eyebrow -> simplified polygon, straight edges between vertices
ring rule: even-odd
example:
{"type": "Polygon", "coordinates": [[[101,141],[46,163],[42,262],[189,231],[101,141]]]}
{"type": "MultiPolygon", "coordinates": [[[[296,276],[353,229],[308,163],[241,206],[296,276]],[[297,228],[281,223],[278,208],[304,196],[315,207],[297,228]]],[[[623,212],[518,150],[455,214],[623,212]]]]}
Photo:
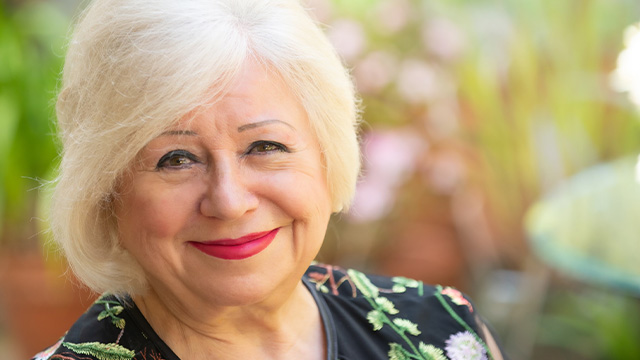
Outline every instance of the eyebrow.
{"type": "Polygon", "coordinates": [[[197,134],[196,132],[188,130],[170,130],[162,133],[161,136],[178,136],[183,135],[192,136],[196,136],[197,134]]]}
{"type": "Polygon", "coordinates": [[[265,120],[247,124],[238,127],[237,130],[239,132],[243,132],[243,131],[251,129],[268,125],[274,123],[278,123],[283,124],[289,127],[294,130],[296,129],[293,126],[286,122],[276,119],[267,119],[269,120],[265,120]]]}

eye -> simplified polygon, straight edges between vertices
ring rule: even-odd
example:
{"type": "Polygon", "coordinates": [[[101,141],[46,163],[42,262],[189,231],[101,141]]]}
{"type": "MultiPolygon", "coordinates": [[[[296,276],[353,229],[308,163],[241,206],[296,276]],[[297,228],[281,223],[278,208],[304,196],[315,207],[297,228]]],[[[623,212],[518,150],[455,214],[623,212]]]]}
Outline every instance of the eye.
{"type": "Polygon", "coordinates": [[[252,143],[248,149],[247,154],[260,154],[258,155],[266,154],[274,152],[288,152],[287,147],[282,144],[276,142],[268,141],[257,141],[252,143]]]}
{"type": "Polygon", "coordinates": [[[173,150],[162,156],[158,162],[156,166],[157,169],[167,168],[171,169],[174,168],[182,168],[190,166],[198,161],[197,157],[191,153],[185,150],[173,150]]]}

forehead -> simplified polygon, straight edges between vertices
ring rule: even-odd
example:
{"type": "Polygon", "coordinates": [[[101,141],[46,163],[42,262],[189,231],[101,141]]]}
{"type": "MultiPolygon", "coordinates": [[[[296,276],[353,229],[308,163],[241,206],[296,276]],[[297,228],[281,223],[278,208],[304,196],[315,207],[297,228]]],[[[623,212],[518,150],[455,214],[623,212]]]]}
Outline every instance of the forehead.
{"type": "Polygon", "coordinates": [[[293,95],[283,77],[271,66],[252,60],[246,60],[239,69],[237,74],[233,78],[225,95],[226,97],[243,96],[247,95],[260,96],[269,94],[279,96],[284,96],[293,95]],[[267,89],[270,91],[262,91],[267,89]]]}
{"type": "Polygon", "coordinates": [[[252,60],[246,60],[235,75],[218,101],[240,99],[247,101],[256,102],[262,100],[267,100],[271,101],[275,98],[286,101],[287,105],[295,104],[300,105],[299,99],[297,98],[284,77],[275,69],[271,66],[252,60]]]}
{"type": "Polygon", "coordinates": [[[205,119],[213,126],[220,127],[228,124],[243,130],[252,129],[251,123],[268,120],[278,120],[299,129],[309,129],[307,113],[301,102],[278,72],[268,66],[252,61],[246,61],[226,88],[225,92],[212,98],[208,104],[200,107],[182,117],[177,123],[178,127],[194,125],[194,120],[202,125],[201,120],[205,119]]]}

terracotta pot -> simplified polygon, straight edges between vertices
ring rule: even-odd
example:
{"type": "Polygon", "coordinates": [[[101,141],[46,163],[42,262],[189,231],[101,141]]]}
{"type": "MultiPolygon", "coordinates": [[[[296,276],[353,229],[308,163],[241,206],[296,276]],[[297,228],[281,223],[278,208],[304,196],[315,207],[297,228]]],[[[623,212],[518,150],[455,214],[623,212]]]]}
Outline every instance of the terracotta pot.
{"type": "Polygon", "coordinates": [[[76,279],[71,277],[65,267],[55,266],[47,266],[41,254],[36,252],[15,254],[6,254],[0,255],[0,311],[4,312],[2,318],[6,319],[6,326],[19,358],[27,358],[56,342],[95,299],[98,296],[79,284],[76,279]]]}
{"type": "Polygon", "coordinates": [[[401,231],[378,252],[378,266],[381,272],[387,274],[399,275],[423,281],[429,284],[438,284],[455,286],[464,290],[466,286],[466,268],[461,245],[453,229],[445,225],[429,222],[420,222],[416,221],[404,224],[401,231]]]}

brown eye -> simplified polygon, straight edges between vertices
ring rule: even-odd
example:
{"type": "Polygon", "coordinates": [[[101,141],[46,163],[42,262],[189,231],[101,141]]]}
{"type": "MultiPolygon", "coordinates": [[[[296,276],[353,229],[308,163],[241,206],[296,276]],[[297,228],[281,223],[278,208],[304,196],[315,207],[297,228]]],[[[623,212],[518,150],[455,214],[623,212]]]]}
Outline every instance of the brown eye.
{"type": "Polygon", "coordinates": [[[264,152],[273,151],[279,149],[273,144],[266,143],[258,145],[253,149],[258,152],[264,152]]]}
{"type": "Polygon", "coordinates": [[[168,166],[179,166],[184,165],[189,163],[191,161],[187,158],[182,156],[174,156],[167,160],[166,162],[168,166]]]}
{"type": "Polygon", "coordinates": [[[189,152],[184,150],[175,150],[166,154],[158,161],[157,168],[182,168],[187,167],[197,162],[197,157],[189,152]]]}
{"type": "Polygon", "coordinates": [[[283,145],[279,143],[274,142],[262,141],[257,141],[252,144],[249,149],[247,153],[251,153],[262,154],[274,152],[286,152],[287,148],[283,145]]]}

